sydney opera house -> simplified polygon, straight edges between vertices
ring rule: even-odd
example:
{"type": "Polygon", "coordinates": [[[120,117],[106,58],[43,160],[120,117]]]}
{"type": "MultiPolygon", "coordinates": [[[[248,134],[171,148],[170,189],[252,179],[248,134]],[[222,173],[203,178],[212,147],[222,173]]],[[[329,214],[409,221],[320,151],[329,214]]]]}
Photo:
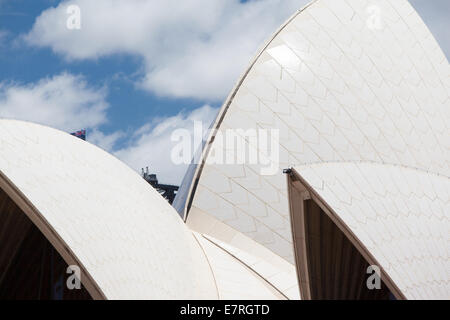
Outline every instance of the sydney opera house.
{"type": "MultiPolygon", "coordinates": [[[[314,299],[450,299],[450,66],[444,54],[423,21],[406,0],[316,0],[293,15],[266,43],[240,79],[221,109],[206,142],[198,165],[191,165],[172,207],[133,170],[103,150],[63,132],[35,124],[12,120],[0,120],[0,299],[274,299],[281,300],[314,299]],[[263,164],[248,163],[222,164],[207,160],[217,151],[230,152],[216,136],[228,129],[254,129],[277,130],[279,157],[274,174],[262,174],[263,164]],[[81,289],[67,290],[67,266],[79,266],[81,289]],[[384,18],[373,25],[368,22],[367,7],[377,5],[384,18]],[[369,270],[376,270],[382,284],[376,288],[368,287],[369,270]]],[[[268,154],[243,134],[240,142],[263,158],[268,154]]]]}

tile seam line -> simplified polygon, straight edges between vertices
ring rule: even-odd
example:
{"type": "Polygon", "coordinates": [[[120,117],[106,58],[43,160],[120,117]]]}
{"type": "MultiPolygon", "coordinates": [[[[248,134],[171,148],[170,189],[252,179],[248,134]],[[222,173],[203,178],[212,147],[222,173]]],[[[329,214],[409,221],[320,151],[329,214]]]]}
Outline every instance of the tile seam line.
{"type": "Polygon", "coordinates": [[[240,263],[247,268],[256,275],[269,285],[287,300],[291,300],[279,289],[267,279],[264,277],[253,268],[235,255],[223,247],[218,244],[208,237],[206,237],[203,235],[201,235],[204,239],[211,243],[215,246],[228,254],[235,259],[240,263]]]}
{"type": "Polygon", "coordinates": [[[259,51],[255,58],[254,57],[242,76],[241,76],[233,90],[222,106],[212,128],[204,148],[201,155],[201,162],[197,168],[192,183],[189,188],[188,196],[185,205],[184,203],[183,218],[185,222],[188,217],[189,211],[192,205],[199,180],[201,176],[206,160],[211,148],[212,143],[215,138],[215,133],[222,123],[229,108],[242,85],[255,64],[265,51],[276,38],[289,24],[292,21],[300,14],[320,0],[312,0],[311,2],[293,14],[270,38],[259,51]]]}

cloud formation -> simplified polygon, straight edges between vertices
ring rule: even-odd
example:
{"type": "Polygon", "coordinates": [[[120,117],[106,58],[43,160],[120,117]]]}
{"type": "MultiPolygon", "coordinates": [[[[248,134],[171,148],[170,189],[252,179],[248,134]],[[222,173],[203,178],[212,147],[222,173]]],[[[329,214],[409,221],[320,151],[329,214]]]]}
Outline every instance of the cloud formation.
{"type": "MultiPolygon", "coordinates": [[[[310,0],[254,0],[243,3],[238,0],[168,0],[164,1],[156,0],[66,0],[40,14],[30,31],[22,37],[29,45],[49,48],[68,61],[77,60],[96,60],[116,54],[128,54],[142,58],[143,64],[137,86],[159,95],[180,98],[193,98],[205,101],[218,101],[224,98],[265,39],[284,21],[298,9],[305,5],[310,0]],[[81,10],[81,30],[68,30],[67,25],[68,5],[78,5],[81,10]]],[[[82,77],[68,74],[62,74],[51,78],[43,79],[36,84],[26,85],[0,83],[0,116],[24,119],[42,123],[68,131],[83,128],[91,129],[88,135],[89,141],[111,152],[127,163],[135,170],[147,166],[164,178],[165,183],[179,183],[187,166],[173,164],[169,156],[174,145],[170,138],[174,129],[186,128],[192,132],[193,120],[200,120],[208,127],[218,110],[206,105],[189,113],[184,112],[169,118],[159,118],[127,135],[123,132],[104,133],[99,128],[106,120],[107,103],[105,90],[101,88],[89,88],[82,77]],[[114,147],[119,139],[126,139],[129,145],[119,150],[114,147]]],[[[449,0],[410,0],[433,32],[448,56],[450,49],[447,33],[449,0]]],[[[0,45],[3,36],[0,30],[0,45]]]]}
{"type": "Polygon", "coordinates": [[[57,7],[45,10],[36,20],[31,30],[24,38],[28,44],[40,47],[49,47],[56,53],[69,60],[97,59],[105,56],[124,53],[142,57],[144,62],[143,74],[138,83],[141,87],[159,95],[174,97],[185,97],[209,100],[221,100],[227,95],[232,86],[262,43],[282,22],[308,2],[308,0],[265,0],[242,2],[238,0],[168,0],[164,1],[156,0],[143,1],[139,0],[71,0],[61,2],[57,7]],[[81,30],[68,30],[67,25],[67,9],[69,5],[78,5],[81,11],[81,30]]]}
{"type": "MultiPolygon", "coordinates": [[[[206,105],[188,112],[181,112],[175,116],[164,118],[157,118],[128,134],[119,130],[106,135],[101,129],[101,125],[107,122],[107,110],[109,106],[106,100],[107,90],[103,88],[89,88],[87,83],[83,77],[65,73],[49,78],[45,78],[31,84],[5,83],[0,83],[0,118],[16,119],[29,121],[49,126],[68,132],[74,131],[84,128],[88,129],[88,141],[114,154],[136,171],[143,167],[150,166],[153,172],[157,172],[163,178],[165,183],[180,183],[187,168],[185,164],[177,165],[172,162],[171,155],[172,148],[178,143],[171,141],[172,133],[178,129],[185,129],[193,135],[195,121],[202,122],[205,131],[214,119],[218,110],[206,105]],[[125,147],[117,149],[116,142],[120,139],[125,139],[125,147]]],[[[192,151],[196,150],[199,146],[193,146],[192,151]]]]}
{"type": "Polygon", "coordinates": [[[44,78],[35,83],[28,84],[12,83],[0,83],[0,117],[5,118],[25,120],[47,125],[56,128],[67,131],[74,131],[83,128],[90,129],[95,128],[106,122],[106,111],[109,105],[106,101],[107,92],[105,88],[90,88],[82,76],[74,75],[67,73],[63,73],[49,78],[44,78]]]}
{"type": "MultiPolygon", "coordinates": [[[[171,140],[172,134],[176,129],[185,129],[190,132],[191,137],[193,138],[194,126],[194,121],[202,122],[205,134],[207,130],[217,114],[218,110],[208,105],[205,105],[188,113],[182,112],[175,116],[161,119],[156,119],[135,131],[131,138],[132,143],[129,146],[114,152],[117,157],[126,163],[132,168],[136,170],[149,166],[151,171],[158,174],[159,177],[163,179],[160,183],[180,184],[188,166],[185,164],[175,165],[171,158],[171,150],[179,143],[171,140]]],[[[195,144],[192,138],[192,154],[201,146],[195,144]]]]}

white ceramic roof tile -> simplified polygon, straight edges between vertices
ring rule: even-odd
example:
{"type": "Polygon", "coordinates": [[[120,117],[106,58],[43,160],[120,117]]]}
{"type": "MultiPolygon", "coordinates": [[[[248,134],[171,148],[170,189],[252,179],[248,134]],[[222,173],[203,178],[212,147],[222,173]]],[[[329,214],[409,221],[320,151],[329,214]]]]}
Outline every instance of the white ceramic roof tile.
{"type": "Polygon", "coordinates": [[[342,162],[317,164],[295,167],[296,171],[307,183],[310,179],[317,180],[317,175],[325,182],[322,190],[311,186],[345,223],[380,264],[408,299],[448,299],[450,292],[450,225],[450,217],[437,215],[430,208],[437,205],[443,212],[450,213],[450,197],[447,192],[445,196],[439,197],[431,186],[437,185],[444,190],[450,190],[450,179],[445,176],[403,166],[364,162],[342,162]],[[340,188],[340,193],[345,193],[352,201],[348,202],[346,197],[330,197],[331,191],[336,189],[336,180],[347,188],[340,188]],[[358,199],[352,196],[354,192],[371,193],[373,198],[358,199]],[[365,183],[353,184],[359,174],[364,177],[365,183]],[[389,192],[391,185],[397,185],[398,192],[389,192]],[[329,173],[331,167],[334,173],[329,173]],[[410,288],[415,288],[412,292],[410,288]]]}
{"type": "MultiPolygon", "coordinates": [[[[424,23],[406,0],[389,1],[333,0],[318,0],[297,13],[276,35],[258,57],[227,102],[221,114],[225,113],[223,123],[217,122],[220,129],[258,128],[279,129],[282,137],[280,142],[281,156],[279,175],[285,167],[325,161],[373,161],[413,167],[447,176],[450,174],[450,118],[449,81],[450,69],[444,55],[424,23]],[[381,28],[372,30],[367,27],[368,6],[377,6],[382,14],[381,28]]],[[[282,216],[288,217],[287,192],[273,193],[273,184],[264,175],[258,182],[263,190],[253,190],[256,179],[245,180],[245,176],[233,181],[241,186],[238,192],[251,193],[271,208],[281,211],[282,216]]],[[[206,169],[198,176],[200,185],[207,180],[214,181],[215,173],[206,169]]],[[[244,172],[254,175],[261,167],[243,164],[244,172]]],[[[230,195],[217,193],[216,201],[231,201],[230,195]]],[[[252,239],[267,239],[267,235],[254,232],[252,239]]],[[[288,248],[281,248],[279,243],[274,248],[284,253],[293,252],[288,248]]],[[[248,206],[244,211],[251,216],[259,214],[248,206]]],[[[201,200],[194,192],[193,206],[201,200]]],[[[407,186],[399,189],[402,194],[410,192],[407,186]]],[[[352,182],[362,183],[356,174],[352,182]]],[[[221,143],[215,139],[212,148],[221,143]]],[[[290,253],[285,259],[294,261],[290,253]]],[[[217,169],[225,174],[226,169],[217,169]]],[[[234,225],[239,231],[239,224],[234,225]]]]}
{"type": "Polygon", "coordinates": [[[170,205],[135,172],[118,160],[95,146],[62,132],[38,125],[13,120],[0,120],[0,170],[25,196],[38,211],[38,215],[52,228],[91,276],[107,299],[176,299],[217,298],[216,291],[206,258],[191,233],[170,205]]]}
{"type": "Polygon", "coordinates": [[[212,239],[209,240],[201,235],[195,234],[197,239],[206,253],[207,254],[214,277],[220,299],[225,300],[274,300],[285,299],[281,293],[275,288],[268,284],[264,279],[243,263],[235,258],[228,252],[212,239]]]}
{"type": "Polygon", "coordinates": [[[296,271],[294,267],[292,267],[287,270],[273,263],[273,261],[269,261],[253,255],[250,253],[206,235],[202,236],[211,241],[236,258],[267,281],[284,295],[291,300],[296,300],[300,299],[300,293],[298,289],[298,285],[296,271]],[[294,287],[298,290],[288,290],[294,287]]]}

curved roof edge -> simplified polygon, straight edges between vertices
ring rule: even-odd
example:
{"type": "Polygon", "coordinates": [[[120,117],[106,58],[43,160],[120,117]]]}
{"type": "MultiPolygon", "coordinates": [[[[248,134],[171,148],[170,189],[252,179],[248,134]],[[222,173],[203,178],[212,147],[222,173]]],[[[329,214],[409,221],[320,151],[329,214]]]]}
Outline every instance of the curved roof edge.
{"type": "MultiPolygon", "coordinates": [[[[317,190],[315,190],[312,186],[299,172],[299,168],[291,168],[293,178],[298,180],[304,188],[311,193],[311,197],[322,209],[336,225],[347,237],[365,259],[372,265],[376,265],[380,267],[381,277],[391,291],[396,297],[397,299],[406,300],[406,298],[402,292],[383,267],[354,233],[350,227],[344,222],[334,208],[328,204],[317,190]]],[[[296,263],[300,265],[301,260],[296,263]]]]}
{"type": "MultiPolygon", "coordinates": [[[[364,161],[359,162],[335,162],[312,165],[304,165],[292,168],[290,176],[291,183],[297,181],[301,186],[347,237],[369,263],[380,267],[383,281],[398,299],[443,299],[448,291],[448,273],[442,272],[448,268],[448,254],[445,250],[445,244],[440,244],[442,237],[448,236],[448,220],[445,216],[449,194],[447,190],[450,185],[450,179],[446,176],[411,167],[364,161]],[[412,278],[409,272],[404,270],[406,265],[414,272],[412,278]],[[383,211],[379,208],[390,208],[383,211]],[[384,185],[379,182],[384,181],[384,185]]],[[[293,209],[291,200],[291,216],[293,209]]]]}
{"type": "Polygon", "coordinates": [[[107,300],[106,296],[100,287],[88,271],[84,264],[80,261],[67,244],[59,235],[57,231],[52,226],[32,203],[0,169],[0,189],[4,191],[25,214],[42,233],[63,258],[68,265],[75,265],[79,266],[84,276],[80,279],[83,284],[91,296],[95,300],[107,300]]]}
{"type": "Polygon", "coordinates": [[[102,149],[59,130],[38,124],[24,121],[0,119],[0,187],[48,240],[68,265],[78,265],[82,273],[81,281],[93,299],[150,299],[154,298],[171,299],[210,299],[216,297],[216,291],[205,255],[192,233],[170,204],[131,168],[102,149]],[[111,198],[111,193],[121,194],[120,198],[111,198]],[[171,250],[177,250],[177,255],[171,254],[171,250]]]}
{"type": "Polygon", "coordinates": [[[279,27],[258,51],[255,57],[252,59],[250,64],[241,76],[220,109],[215,121],[211,127],[211,130],[201,153],[201,163],[196,166],[191,183],[185,188],[189,187],[188,192],[182,192],[187,194],[186,201],[184,204],[184,209],[181,213],[180,210],[182,206],[178,203],[178,211],[182,218],[186,221],[195,193],[198,183],[199,178],[201,174],[207,157],[210,151],[212,142],[213,142],[218,129],[223,121],[229,107],[245,79],[259,58],[278,35],[281,31],[289,25],[289,23],[305,10],[319,0],[312,0],[312,1],[297,11],[279,27]]]}

